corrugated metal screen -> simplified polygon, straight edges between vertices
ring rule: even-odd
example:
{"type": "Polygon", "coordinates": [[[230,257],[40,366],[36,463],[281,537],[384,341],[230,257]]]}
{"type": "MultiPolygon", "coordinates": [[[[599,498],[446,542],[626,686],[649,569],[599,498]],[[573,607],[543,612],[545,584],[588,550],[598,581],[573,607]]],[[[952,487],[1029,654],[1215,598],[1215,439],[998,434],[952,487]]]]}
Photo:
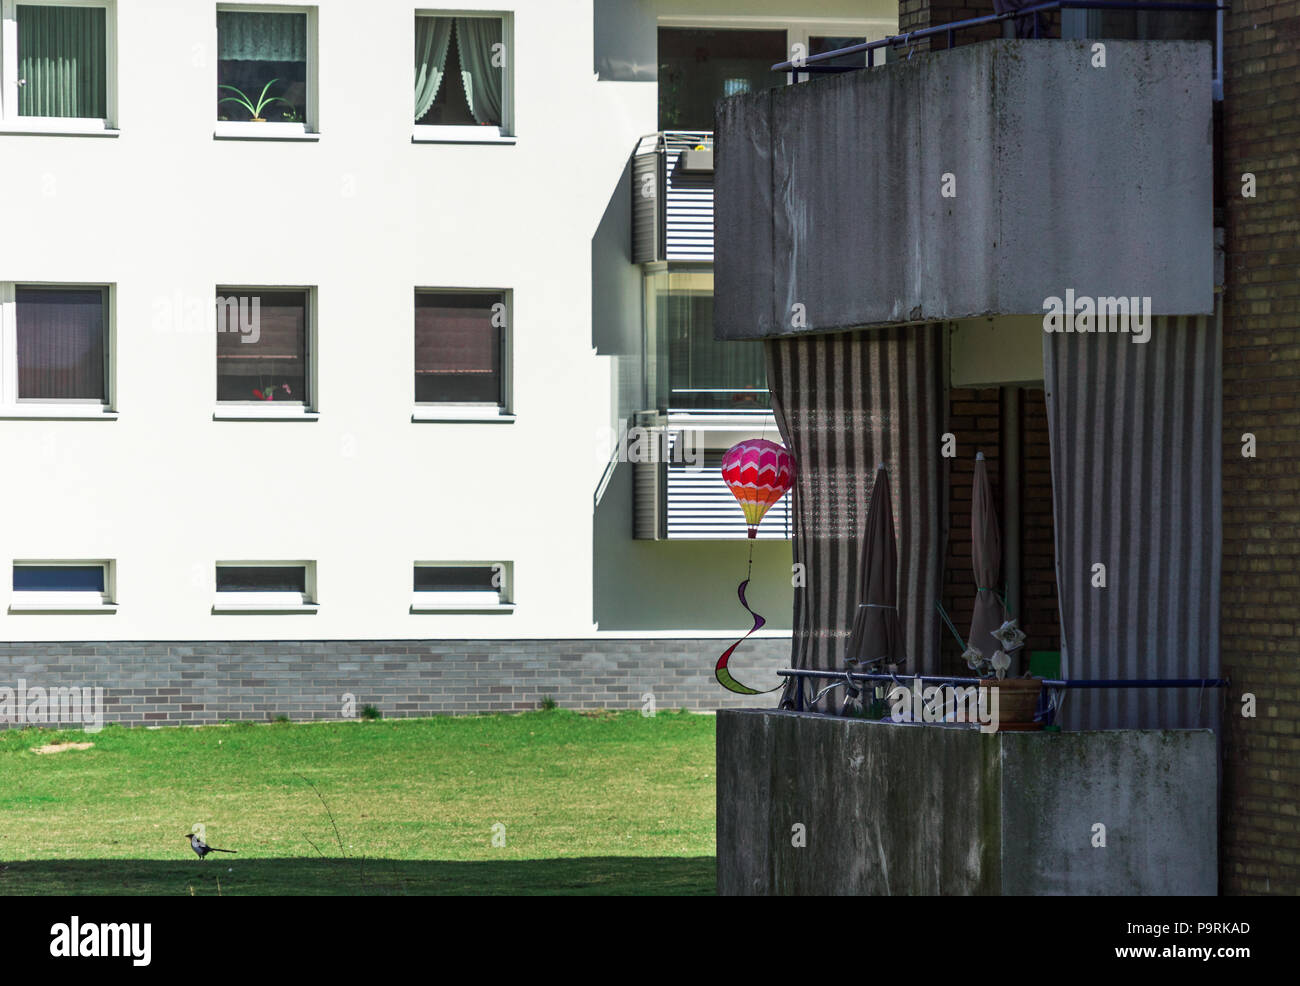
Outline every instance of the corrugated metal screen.
{"type": "Polygon", "coordinates": [[[946,477],[940,447],[947,409],[941,325],[935,324],[765,341],[769,384],[780,431],[797,464],[793,509],[794,562],[803,566],[805,585],[795,588],[793,667],[842,669],[858,595],[859,555],[875,467],[881,461],[888,465],[898,541],[899,575],[898,599],[907,671],[937,673],[939,656],[937,603],[946,541],[946,477]]]}
{"type": "Polygon", "coordinates": [[[633,512],[634,538],[652,540],[665,537],[665,514],[664,509],[666,478],[664,465],[660,463],[633,463],[633,512]]]}
{"type": "MultiPolygon", "coordinates": [[[[1221,540],[1221,329],[1215,318],[1155,318],[1150,341],[1135,344],[1129,334],[1057,333],[1045,336],[1044,367],[1051,445],[1058,589],[1061,612],[1063,674],[1069,678],[1139,678],[1216,677],[1220,674],[1219,627],[1221,540]],[[1099,586],[1095,565],[1105,565],[1105,587],[1099,586]]],[[[1220,696],[1217,691],[1159,689],[1071,690],[1063,711],[1063,723],[1072,728],[1173,728],[1217,725],[1220,696]]]]}
{"type": "Polygon", "coordinates": [[[657,149],[634,155],[632,163],[632,257],[633,263],[650,263],[664,259],[661,199],[663,192],[663,156],[657,149]]]}

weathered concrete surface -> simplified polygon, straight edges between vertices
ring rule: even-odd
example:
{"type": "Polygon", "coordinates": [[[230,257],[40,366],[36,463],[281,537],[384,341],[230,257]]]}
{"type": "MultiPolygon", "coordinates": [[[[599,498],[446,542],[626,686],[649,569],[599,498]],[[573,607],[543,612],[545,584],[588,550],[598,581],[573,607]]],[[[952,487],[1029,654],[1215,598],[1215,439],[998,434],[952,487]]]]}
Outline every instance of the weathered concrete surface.
{"type": "Polygon", "coordinates": [[[982,734],[972,729],[912,726],[766,710],[723,710],[717,722],[717,823],[718,891],[722,894],[1144,894],[1213,894],[1216,890],[1216,790],[1215,737],[1210,731],[1115,731],[1084,733],[982,734]],[[1094,823],[1106,825],[1106,847],[1093,847],[1094,823]],[[795,825],[802,825],[807,844],[794,846],[795,825]]]}
{"type": "Polygon", "coordinates": [[[1093,68],[1090,41],[1000,40],[964,46],[938,54],[727,99],[717,103],[715,275],[715,336],[740,339],[999,314],[1042,315],[1044,300],[1073,288],[1077,297],[1150,296],[1153,314],[1210,314],[1213,305],[1211,54],[1206,42],[1106,41],[1106,68],[1093,68]],[[945,173],[955,180],[955,198],[941,195],[945,173]]]}
{"type": "Polygon", "coordinates": [[[1210,730],[1117,730],[1041,734],[1013,733],[997,734],[1002,746],[1001,819],[1003,853],[1002,893],[1015,895],[1133,893],[1171,895],[1215,894],[1217,886],[1217,766],[1214,736],[1210,730]],[[1105,825],[1105,848],[1093,846],[1093,825],[1105,825]]]}

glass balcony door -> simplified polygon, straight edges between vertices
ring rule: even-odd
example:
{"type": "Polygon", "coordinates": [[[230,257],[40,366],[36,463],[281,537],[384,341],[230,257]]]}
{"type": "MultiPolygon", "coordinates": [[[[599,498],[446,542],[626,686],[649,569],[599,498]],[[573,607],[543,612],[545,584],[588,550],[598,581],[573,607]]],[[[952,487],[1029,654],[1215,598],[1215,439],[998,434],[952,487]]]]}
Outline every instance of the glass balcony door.
{"type": "Polygon", "coordinates": [[[718,342],[713,339],[713,273],[711,268],[669,268],[648,272],[645,278],[645,306],[647,390],[657,408],[665,412],[767,412],[770,407],[766,379],[764,355],[761,342],[718,342]]]}

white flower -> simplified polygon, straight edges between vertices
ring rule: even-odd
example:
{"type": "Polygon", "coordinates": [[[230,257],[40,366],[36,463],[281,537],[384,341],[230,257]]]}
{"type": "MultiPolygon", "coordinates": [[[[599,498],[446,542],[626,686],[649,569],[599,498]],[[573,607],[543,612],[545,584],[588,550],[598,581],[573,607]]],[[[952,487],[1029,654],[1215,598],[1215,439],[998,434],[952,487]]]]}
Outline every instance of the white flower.
{"type": "Polygon", "coordinates": [[[1005,622],[991,634],[995,638],[1002,644],[1004,651],[1011,652],[1023,646],[1026,636],[1019,628],[1016,620],[1012,619],[1005,622]]]}
{"type": "Polygon", "coordinates": [[[1003,651],[999,650],[991,657],[991,664],[996,674],[997,678],[1001,679],[1005,677],[1006,672],[1011,666],[1011,657],[1003,651]]]}
{"type": "Polygon", "coordinates": [[[983,652],[974,646],[969,646],[963,653],[961,657],[972,671],[979,671],[984,662],[983,652]]]}

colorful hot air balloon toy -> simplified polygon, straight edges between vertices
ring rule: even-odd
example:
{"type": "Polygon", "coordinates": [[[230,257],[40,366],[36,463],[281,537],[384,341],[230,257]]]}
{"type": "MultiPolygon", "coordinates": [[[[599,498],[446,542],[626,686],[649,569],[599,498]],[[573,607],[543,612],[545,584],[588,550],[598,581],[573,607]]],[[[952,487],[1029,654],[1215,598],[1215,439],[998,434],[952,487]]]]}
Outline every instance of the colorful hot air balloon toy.
{"type": "Polygon", "coordinates": [[[793,481],[794,467],[793,458],[783,446],[771,441],[757,439],[744,441],[734,446],[724,454],[721,469],[724,480],[741,506],[748,524],[748,538],[756,538],[758,526],[766,513],[790,488],[793,481]]]}
{"type": "MultiPolygon", "coordinates": [[[[767,512],[791,487],[794,476],[794,461],[788,450],[779,444],[762,439],[745,440],[724,453],[721,469],[722,477],[742,508],[748,527],[748,537],[755,540],[759,524],[767,512]]],[[[744,685],[731,676],[728,666],[730,657],[743,641],[765,624],[764,618],[749,608],[745,593],[750,580],[749,572],[738,588],[738,597],[743,607],[754,619],[753,627],[722,654],[715,666],[715,677],[722,686],[736,693],[753,695],[764,693],[744,685]]],[[[752,572],[752,543],[750,547],[749,567],[752,572]]]]}

